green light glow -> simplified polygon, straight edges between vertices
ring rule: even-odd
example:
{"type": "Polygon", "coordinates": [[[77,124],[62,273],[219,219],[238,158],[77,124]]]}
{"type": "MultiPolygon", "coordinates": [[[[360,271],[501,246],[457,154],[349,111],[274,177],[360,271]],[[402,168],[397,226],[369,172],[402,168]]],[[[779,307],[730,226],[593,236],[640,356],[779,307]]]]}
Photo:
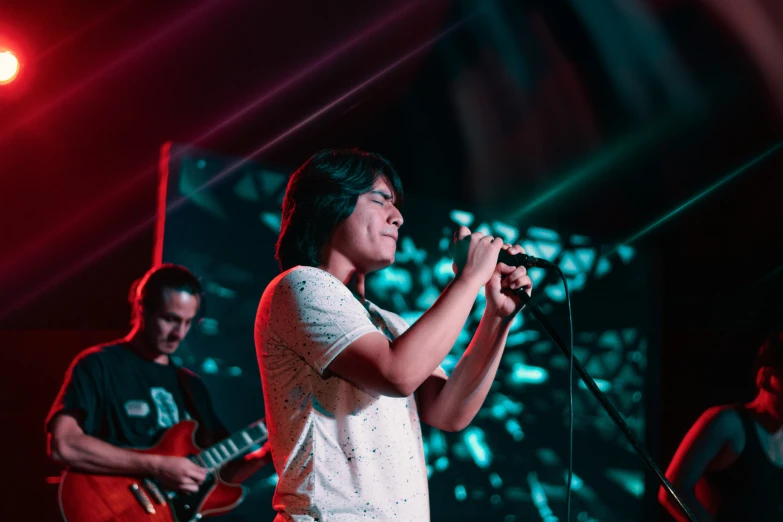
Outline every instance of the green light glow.
{"type": "Polygon", "coordinates": [[[519,422],[514,419],[508,419],[505,424],[505,428],[515,441],[518,442],[524,439],[524,433],[519,422]]]}
{"type": "Polygon", "coordinates": [[[647,226],[624,241],[614,251],[619,252],[620,248],[634,242],[665,223],[681,212],[743,173],[744,173],[774,153],[783,146],[782,141],[763,153],[752,159],[722,178],[652,223],[647,226]]]}
{"type": "Polygon", "coordinates": [[[493,229],[504,239],[504,242],[512,244],[515,243],[519,236],[519,230],[515,227],[511,225],[497,221],[493,221],[492,224],[493,229]]]}
{"type": "MultiPolygon", "coordinates": [[[[603,392],[607,392],[611,391],[612,387],[612,383],[606,380],[596,378],[594,381],[598,388],[603,392]]],[[[584,382],[580,380],[579,385],[580,388],[586,390],[587,388],[584,382]]]]}
{"type": "Polygon", "coordinates": [[[549,241],[554,241],[559,242],[560,238],[559,234],[553,230],[535,226],[532,226],[528,228],[527,234],[531,239],[535,239],[549,241]]]}
{"type": "Polygon", "coordinates": [[[546,369],[538,367],[525,365],[526,364],[515,364],[511,374],[511,382],[514,384],[540,384],[546,382],[548,379],[548,373],[546,369]]]}
{"type": "Polygon", "coordinates": [[[561,181],[551,188],[520,207],[521,208],[508,219],[512,222],[516,222],[527,216],[540,207],[551,202],[556,198],[575,188],[586,180],[608,172],[622,162],[637,154],[656,141],[656,139],[671,128],[678,118],[671,115],[637,132],[628,134],[622,139],[600,151],[594,156],[562,176],[558,176],[561,181]]]}
{"type": "Polygon", "coordinates": [[[473,214],[471,213],[459,210],[452,210],[450,213],[450,217],[452,221],[456,223],[467,227],[471,226],[475,218],[473,214]]]}
{"type": "Polygon", "coordinates": [[[642,498],[644,491],[644,485],[643,474],[640,472],[636,472],[624,469],[607,469],[606,472],[607,477],[636,498],[642,498]]]}
{"type": "Polygon", "coordinates": [[[217,374],[219,369],[216,361],[212,358],[207,357],[203,361],[201,365],[201,369],[204,374],[217,374]]]}
{"type": "Polygon", "coordinates": [[[465,432],[464,441],[467,446],[470,455],[478,467],[483,468],[488,468],[492,461],[492,453],[486,443],[483,430],[475,426],[470,426],[465,432]]]}
{"type": "Polygon", "coordinates": [[[279,232],[281,227],[281,217],[278,213],[264,212],[260,215],[261,221],[271,230],[275,232],[279,232]]]}

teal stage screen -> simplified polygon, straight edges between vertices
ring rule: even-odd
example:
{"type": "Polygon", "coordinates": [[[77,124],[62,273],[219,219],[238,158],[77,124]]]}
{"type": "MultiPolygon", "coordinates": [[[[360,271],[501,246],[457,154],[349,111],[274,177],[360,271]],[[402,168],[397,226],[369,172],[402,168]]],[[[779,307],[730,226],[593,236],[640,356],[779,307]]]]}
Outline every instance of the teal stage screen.
{"type": "MultiPolygon", "coordinates": [[[[157,256],[164,261],[184,264],[203,279],[207,294],[205,318],[177,353],[185,364],[204,377],[227,427],[238,428],[263,415],[263,401],[253,342],[253,324],[258,300],[268,282],[279,273],[273,250],[280,224],[280,209],[288,172],[175,143],[163,149],[157,256]]],[[[647,439],[648,364],[657,308],[649,258],[629,247],[620,248],[581,234],[528,223],[512,223],[415,194],[406,194],[396,263],[368,279],[367,298],[415,323],[453,277],[448,247],[456,226],[463,225],[523,245],[528,253],[557,263],[567,277],[573,305],[575,354],[643,442],[647,439]]],[[[424,426],[425,450],[430,478],[432,521],[508,522],[564,520],[568,447],[568,361],[530,314],[523,312],[515,319],[498,373],[486,402],[471,426],[460,433],[446,433],[424,426]]],[[[647,503],[645,467],[616,427],[575,374],[574,391],[574,471],[571,518],[582,522],[644,520],[647,503]]],[[[552,321],[563,339],[567,339],[568,317],[562,284],[554,273],[531,268],[536,302],[552,321]]],[[[276,477],[270,466],[249,482],[249,494],[244,504],[220,520],[272,520],[271,499],[276,477]]],[[[442,364],[451,371],[466,347],[485,307],[481,294],[456,346],[442,364]]]]}

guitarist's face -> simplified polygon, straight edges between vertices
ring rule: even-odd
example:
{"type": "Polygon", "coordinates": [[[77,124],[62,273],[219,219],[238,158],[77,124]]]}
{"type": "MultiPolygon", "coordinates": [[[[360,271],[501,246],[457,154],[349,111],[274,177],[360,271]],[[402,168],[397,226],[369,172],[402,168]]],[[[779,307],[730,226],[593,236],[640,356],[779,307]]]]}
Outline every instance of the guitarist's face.
{"type": "Polygon", "coordinates": [[[146,331],[148,339],[156,349],[158,353],[169,355],[174,353],[178,347],[180,342],[188,332],[197,313],[199,306],[199,297],[184,291],[165,288],[162,294],[162,306],[148,317],[145,323],[147,327],[146,331]]]}

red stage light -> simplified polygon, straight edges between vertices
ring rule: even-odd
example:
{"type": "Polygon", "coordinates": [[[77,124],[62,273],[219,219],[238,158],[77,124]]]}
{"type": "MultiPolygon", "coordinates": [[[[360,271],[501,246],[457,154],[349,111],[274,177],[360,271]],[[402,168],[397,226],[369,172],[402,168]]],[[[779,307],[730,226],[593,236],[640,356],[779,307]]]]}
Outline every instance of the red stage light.
{"type": "Polygon", "coordinates": [[[19,71],[20,66],[19,61],[15,55],[10,51],[0,52],[0,85],[11,83],[16,77],[19,71]]]}

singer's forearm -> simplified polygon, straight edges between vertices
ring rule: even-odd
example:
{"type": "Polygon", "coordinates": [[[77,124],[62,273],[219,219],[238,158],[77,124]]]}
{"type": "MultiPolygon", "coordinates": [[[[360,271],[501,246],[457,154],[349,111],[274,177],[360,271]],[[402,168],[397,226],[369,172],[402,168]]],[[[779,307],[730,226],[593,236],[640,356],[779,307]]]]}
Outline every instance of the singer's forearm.
{"type": "Polygon", "coordinates": [[[386,337],[379,333],[373,333],[359,338],[339,354],[329,366],[330,371],[364,389],[380,394],[395,397],[408,397],[418,390],[429,378],[448,354],[463,328],[479,290],[480,285],[469,279],[457,277],[448,286],[429,310],[423,314],[415,324],[390,343],[386,337]]]}
{"type": "Polygon", "coordinates": [[[438,390],[421,393],[421,410],[422,420],[426,423],[447,431],[457,431],[463,429],[472,421],[484,402],[496,374],[504,349],[510,327],[510,320],[485,315],[480,323],[470,345],[454,369],[451,376],[445,382],[440,381],[438,390]]]}

